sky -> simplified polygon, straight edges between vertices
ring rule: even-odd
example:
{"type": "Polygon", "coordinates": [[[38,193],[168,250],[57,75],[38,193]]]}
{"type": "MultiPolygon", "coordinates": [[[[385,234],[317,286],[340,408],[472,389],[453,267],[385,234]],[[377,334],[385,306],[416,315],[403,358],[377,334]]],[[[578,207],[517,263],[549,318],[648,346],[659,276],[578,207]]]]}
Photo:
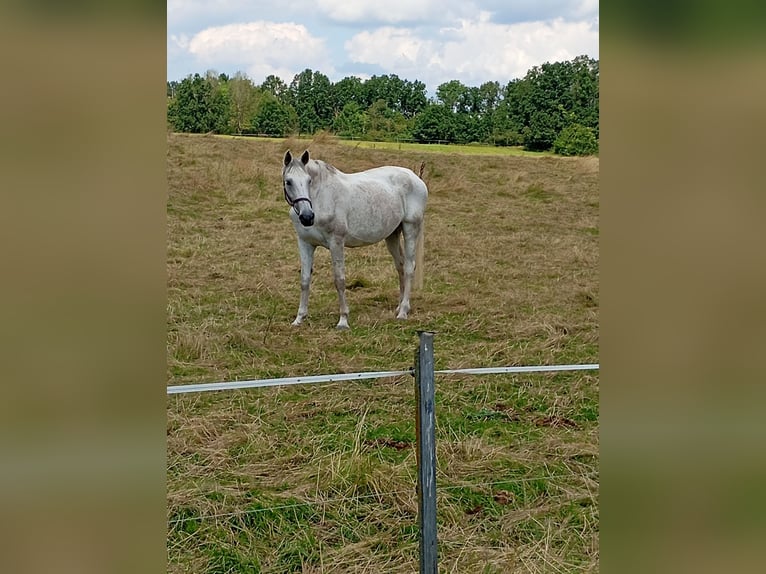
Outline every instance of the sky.
{"type": "Polygon", "coordinates": [[[400,79],[425,82],[429,95],[441,84],[455,79],[467,86],[478,86],[491,80],[504,85],[514,78],[521,78],[533,67],[544,63],[571,60],[580,54],[599,59],[599,0],[262,0],[167,0],[167,80],[181,80],[188,75],[212,70],[232,76],[237,72],[243,72],[258,86],[271,74],[289,84],[295,75],[307,69],[325,74],[333,84],[347,76],[356,76],[364,80],[374,75],[396,74],[400,79]]]}

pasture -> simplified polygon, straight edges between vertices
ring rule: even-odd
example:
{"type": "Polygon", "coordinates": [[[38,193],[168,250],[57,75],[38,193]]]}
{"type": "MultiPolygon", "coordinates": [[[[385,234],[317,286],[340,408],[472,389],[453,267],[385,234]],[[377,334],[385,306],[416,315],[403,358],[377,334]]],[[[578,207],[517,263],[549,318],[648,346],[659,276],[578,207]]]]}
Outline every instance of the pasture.
{"type": "MultiPolygon", "coordinates": [[[[315,374],[406,369],[412,366],[418,330],[434,331],[435,369],[598,362],[598,159],[488,155],[368,148],[340,144],[327,137],[312,141],[244,139],[168,134],[167,275],[167,377],[169,385],[315,374]],[[290,326],[298,307],[300,266],[296,240],[281,186],[281,160],[288,146],[296,154],[306,149],[346,173],[381,165],[401,165],[422,173],[430,192],[426,212],[424,287],[413,293],[409,320],[397,322],[398,278],[385,244],[346,250],[346,279],[351,331],[336,331],[338,308],[328,251],[317,248],[308,317],[301,327],[290,326]]],[[[410,573],[418,570],[414,381],[410,376],[386,379],[169,396],[167,406],[167,457],[168,573],[410,573]]],[[[440,572],[598,572],[598,370],[545,374],[436,376],[437,472],[440,572]]]]}

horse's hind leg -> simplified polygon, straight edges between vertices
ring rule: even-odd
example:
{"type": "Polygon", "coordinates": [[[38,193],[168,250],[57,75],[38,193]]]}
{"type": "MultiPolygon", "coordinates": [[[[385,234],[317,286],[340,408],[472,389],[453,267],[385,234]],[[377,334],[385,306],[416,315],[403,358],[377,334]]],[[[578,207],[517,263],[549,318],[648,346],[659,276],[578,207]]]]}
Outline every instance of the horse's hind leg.
{"type": "Polygon", "coordinates": [[[402,229],[404,242],[403,283],[400,305],[398,309],[397,319],[406,319],[410,309],[410,297],[414,274],[417,242],[420,229],[420,222],[415,223],[409,222],[402,222],[402,229]]]}
{"type": "Polygon", "coordinates": [[[310,285],[313,266],[313,262],[315,246],[298,239],[301,267],[301,291],[299,309],[296,317],[292,324],[294,326],[300,326],[308,314],[308,304],[310,285]]]}
{"type": "Polygon", "coordinates": [[[401,226],[396,231],[386,238],[386,244],[388,249],[392,256],[399,279],[399,303],[396,310],[398,315],[401,305],[402,297],[404,290],[404,261],[400,238],[401,234],[401,226]]]}
{"type": "Polygon", "coordinates": [[[342,241],[335,240],[331,242],[329,248],[331,255],[335,285],[338,294],[340,315],[338,324],[335,326],[339,329],[349,329],[348,319],[349,311],[345,296],[345,274],[344,251],[344,245],[342,241]]]}

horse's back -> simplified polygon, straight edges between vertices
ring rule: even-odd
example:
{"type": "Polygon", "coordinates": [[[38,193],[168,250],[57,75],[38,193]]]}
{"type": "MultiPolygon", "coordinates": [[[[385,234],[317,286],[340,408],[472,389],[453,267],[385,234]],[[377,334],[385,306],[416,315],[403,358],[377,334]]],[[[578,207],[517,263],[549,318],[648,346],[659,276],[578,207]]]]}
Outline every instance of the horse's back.
{"type": "Polygon", "coordinates": [[[400,200],[404,208],[403,219],[421,218],[424,211],[428,193],[425,183],[410,169],[398,166],[382,166],[346,175],[353,187],[362,190],[375,190],[372,192],[391,195],[400,200]]]}
{"type": "Polygon", "coordinates": [[[411,169],[399,166],[380,166],[363,171],[345,175],[361,181],[375,181],[384,182],[393,187],[415,192],[425,190],[425,184],[411,169]]]}

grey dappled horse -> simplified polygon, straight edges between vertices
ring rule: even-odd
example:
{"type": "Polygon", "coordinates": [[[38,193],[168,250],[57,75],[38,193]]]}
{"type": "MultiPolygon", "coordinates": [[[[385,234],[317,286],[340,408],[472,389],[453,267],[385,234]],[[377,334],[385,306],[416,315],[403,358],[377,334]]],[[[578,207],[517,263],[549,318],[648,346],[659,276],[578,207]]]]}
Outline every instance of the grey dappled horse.
{"type": "Polygon", "coordinates": [[[293,325],[299,326],[308,315],[308,301],[314,254],[317,245],[330,250],[336,287],[339,300],[340,315],[337,328],[348,329],[349,310],[345,296],[344,248],[369,245],[385,240],[399,276],[400,295],[396,315],[397,319],[406,319],[410,309],[410,289],[422,287],[422,266],[424,216],[428,192],[425,184],[412,170],[395,166],[384,166],[356,173],[344,173],[323,161],[311,159],[307,149],[298,159],[289,150],[285,153],[282,173],[285,199],[291,207],[290,216],[297,234],[301,265],[301,292],[299,308],[293,325]],[[403,237],[403,248],[399,237],[403,237]]]}

